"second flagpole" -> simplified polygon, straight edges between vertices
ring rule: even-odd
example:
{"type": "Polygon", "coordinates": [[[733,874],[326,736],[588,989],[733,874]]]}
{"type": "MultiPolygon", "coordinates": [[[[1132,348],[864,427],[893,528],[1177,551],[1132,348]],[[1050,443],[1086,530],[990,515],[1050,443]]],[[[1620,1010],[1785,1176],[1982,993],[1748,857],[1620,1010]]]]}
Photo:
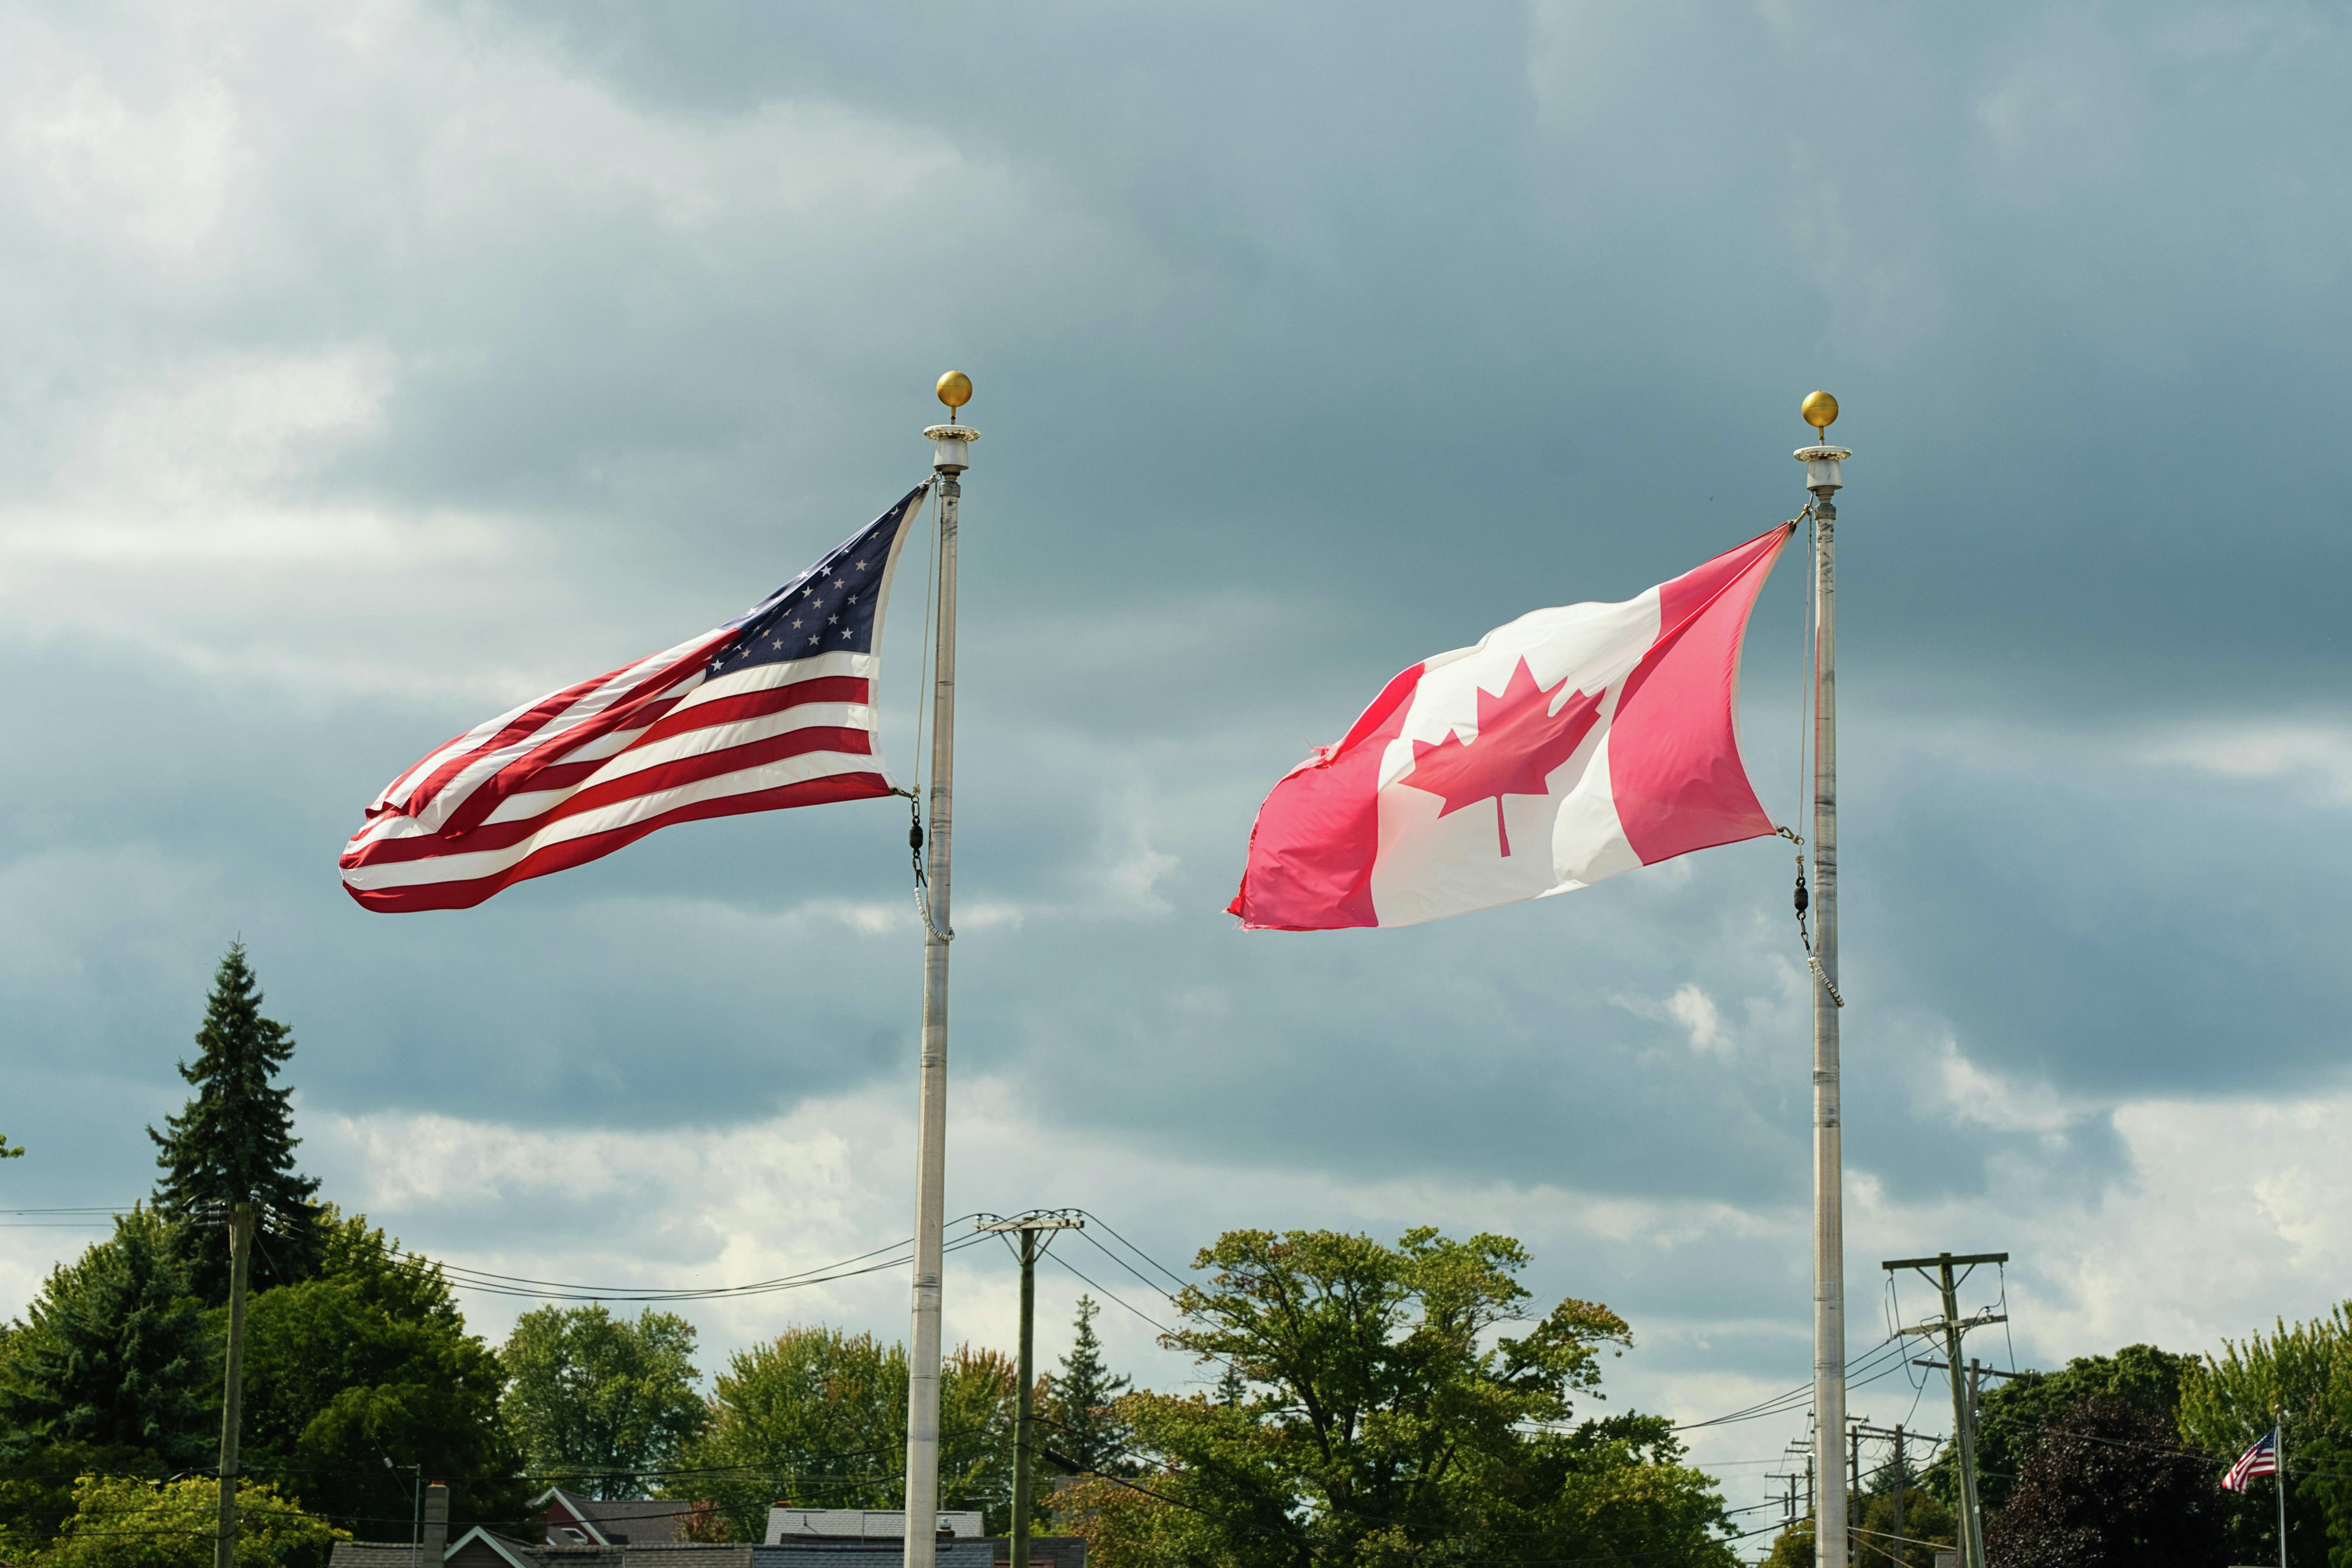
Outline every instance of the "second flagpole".
{"type": "Polygon", "coordinates": [[[1826,443],[1826,429],[1839,416],[1835,398],[1817,390],[1801,405],[1802,417],[1822,435],[1792,455],[1806,465],[1815,519],[1814,763],[1812,829],[1813,995],[1814,1352],[1813,1388],[1815,1468],[1821,1481],[1816,1510],[1816,1562],[1820,1568],[1849,1568],[1850,1555],[1843,1451],[1846,1385],[1842,1209],[1842,1109],[1838,966],[1834,497],[1843,485],[1841,465],[1851,451],[1826,443]]]}
{"type": "Polygon", "coordinates": [[[926,878],[923,1007],[920,1049],[918,1171],[903,1545],[905,1568],[935,1568],[939,1487],[948,998],[954,741],[957,560],[960,479],[977,432],[958,423],[957,410],[971,397],[971,381],[960,372],[949,372],[938,383],[938,396],[950,410],[950,421],[923,431],[934,445],[939,568],[926,878]]]}

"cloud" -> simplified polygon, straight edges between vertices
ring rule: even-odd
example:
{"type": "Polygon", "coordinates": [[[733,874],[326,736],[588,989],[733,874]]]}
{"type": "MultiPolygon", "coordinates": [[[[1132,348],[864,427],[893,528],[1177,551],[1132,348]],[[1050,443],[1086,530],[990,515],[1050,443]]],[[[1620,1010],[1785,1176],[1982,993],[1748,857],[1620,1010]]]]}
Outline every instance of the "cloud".
{"type": "Polygon", "coordinates": [[[2191,770],[2231,779],[2265,781],[2285,779],[2305,784],[2317,800],[2335,805],[2352,803],[2352,727],[2339,721],[2276,720],[2236,724],[2212,723],[2153,738],[2143,754],[2148,764],[2191,770]]]}
{"type": "MultiPolygon", "coordinates": [[[[2061,8],[2024,59],[1974,17],[1843,5],[1492,9],[970,6],[926,17],[716,3],[676,22],[606,3],[189,7],[127,0],[0,18],[0,975],[21,1205],[118,1204],[142,1192],[212,961],[241,931],[297,1035],[307,1159],[412,1240],[506,1272],[678,1269],[731,1282],[863,1250],[901,1233],[919,964],[898,802],[688,826],[455,918],[367,916],[343,900],[328,863],[376,788],[436,742],[519,700],[716,625],[919,478],[929,380],[952,363],[975,375],[982,440],[965,489],[956,905],[956,1167],[977,1205],[1081,1201],[1172,1262],[1224,1223],[1496,1226],[1529,1237],[1551,1292],[1600,1295],[1636,1318],[1627,1397],[1718,1411],[1798,1382],[1806,1358],[1809,997],[1780,843],[1718,848],[1572,898],[1391,933],[1239,933],[1222,912],[1264,790],[1403,667],[1542,604],[1625,598],[1794,510],[1795,398],[1825,384],[1846,403],[1841,574],[1846,1095],[1856,1331],[1871,1320],[1875,1248],[2009,1247],[2023,1352],[2047,1359],[2147,1335],[2181,1349],[2326,1303],[2329,1152],[2305,1134],[2342,1093],[2347,748],[2340,709],[2347,223],[2336,202],[2352,26],[2299,6],[2061,8]],[[2193,1263],[2139,1306],[2126,1288],[2193,1263]]],[[[1767,590],[1748,653],[1746,731],[1760,787],[1793,821],[1801,573],[1767,590]]],[[[708,1318],[713,1347],[806,1310],[889,1328],[901,1306],[880,1279],[708,1318]]],[[[904,581],[882,691],[893,762],[910,757],[921,625],[904,581]]],[[[0,1283],[21,1293],[79,1232],[7,1231],[0,1283]]],[[[1004,1275],[959,1253],[973,1333],[1003,1321],[1004,1275]]]]}

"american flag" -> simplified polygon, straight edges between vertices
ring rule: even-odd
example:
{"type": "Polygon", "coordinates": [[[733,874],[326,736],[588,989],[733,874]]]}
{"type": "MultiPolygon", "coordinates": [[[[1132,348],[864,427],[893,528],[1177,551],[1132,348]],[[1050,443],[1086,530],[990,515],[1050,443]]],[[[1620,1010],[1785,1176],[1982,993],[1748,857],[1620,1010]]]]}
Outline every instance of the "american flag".
{"type": "Polygon", "coordinates": [[[895,786],[875,749],[877,646],[889,584],[928,482],[743,616],[673,647],[525,703],[446,742],[398,776],[367,809],[367,823],[340,857],[345,889],[366,909],[391,911],[471,908],[517,881],[587,863],[674,822],[888,795],[895,786]]]}
{"type": "Polygon", "coordinates": [[[2274,1429],[2261,1438],[2237,1460],[2221,1482],[2223,1489],[2243,1493],[2252,1477],[2277,1474],[2276,1447],[2278,1430],[2274,1429]]]}

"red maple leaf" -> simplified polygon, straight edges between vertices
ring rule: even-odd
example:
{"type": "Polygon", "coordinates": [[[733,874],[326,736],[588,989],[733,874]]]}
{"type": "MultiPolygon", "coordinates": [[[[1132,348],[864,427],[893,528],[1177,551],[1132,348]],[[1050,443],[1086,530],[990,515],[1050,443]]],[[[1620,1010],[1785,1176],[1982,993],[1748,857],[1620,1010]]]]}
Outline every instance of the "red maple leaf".
{"type": "Polygon", "coordinates": [[[1477,721],[1475,739],[1465,743],[1452,731],[1437,744],[1414,741],[1414,767],[1398,783],[1444,797],[1440,817],[1487,798],[1495,800],[1500,853],[1507,858],[1511,854],[1503,812],[1505,794],[1549,795],[1548,776],[1573,753],[1596,722],[1601,696],[1574,692],[1556,714],[1550,710],[1552,700],[1568,683],[1566,679],[1549,689],[1540,688],[1522,657],[1499,696],[1476,688],[1477,721]]]}

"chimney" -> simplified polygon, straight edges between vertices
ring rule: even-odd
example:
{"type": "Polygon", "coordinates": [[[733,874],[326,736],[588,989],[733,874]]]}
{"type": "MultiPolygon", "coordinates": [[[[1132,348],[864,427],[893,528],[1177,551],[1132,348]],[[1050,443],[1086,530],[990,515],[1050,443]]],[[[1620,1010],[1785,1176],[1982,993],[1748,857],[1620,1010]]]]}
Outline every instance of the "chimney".
{"type": "Polygon", "coordinates": [[[446,1554],[448,1542],[449,1493],[445,1482],[434,1481],[427,1486],[425,1493],[420,1556],[422,1568],[438,1568],[446,1554]]]}

